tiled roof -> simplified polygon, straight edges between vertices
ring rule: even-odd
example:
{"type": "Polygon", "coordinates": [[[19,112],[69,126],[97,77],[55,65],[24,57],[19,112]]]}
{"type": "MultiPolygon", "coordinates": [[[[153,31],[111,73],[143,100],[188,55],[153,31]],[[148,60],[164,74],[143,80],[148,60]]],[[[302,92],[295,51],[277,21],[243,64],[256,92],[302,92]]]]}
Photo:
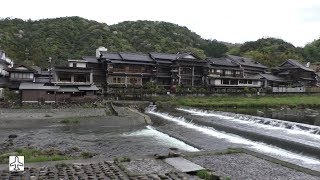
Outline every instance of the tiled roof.
{"type": "Polygon", "coordinates": [[[228,66],[237,67],[240,66],[234,63],[230,60],[226,58],[207,58],[207,61],[211,64],[209,65],[213,65],[228,66]]]}
{"type": "Polygon", "coordinates": [[[286,81],[282,78],[277,76],[275,76],[271,74],[261,74],[263,73],[259,74],[262,78],[272,81],[276,81],[281,82],[286,81]]]}
{"type": "Polygon", "coordinates": [[[290,59],[285,62],[287,62],[294,66],[298,68],[300,68],[304,70],[313,72],[315,71],[311,69],[306,67],[297,61],[292,59],[290,59]]]}
{"type": "Polygon", "coordinates": [[[172,61],[177,59],[177,55],[176,54],[162,53],[157,53],[153,52],[149,54],[151,55],[151,57],[156,60],[168,60],[172,61]]]}
{"type": "Polygon", "coordinates": [[[57,90],[61,87],[59,86],[45,86],[45,84],[43,83],[21,83],[19,87],[20,90],[28,90],[26,89],[33,90],[57,90]]]}
{"type": "Polygon", "coordinates": [[[122,57],[118,54],[120,53],[114,53],[110,52],[104,53],[106,52],[101,52],[102,56],[102,58],[113,60],[122,60],[122,57]]]}
{"type": "Polygon", "coordinates": [[[234,62],[244,66],[248,66],[262,68],[267,69],[267,67],[262,64],[258,62],[253,60],[254,59],[243,57],[235,56],[231,55],[227,55],[228,56],[226,57],[234,62]]]}
{"type": "Polygon", "coordinates": [[[85,56],[83,57],[82,58],[82,59],[90,63],[99,63],[98,59],[94,56],[85,56]]]}
{"type": "Polygon", "coordinates": [[[148,54],[133,53],[121,52],[119,53],[123,60],[136,61],[140,61],[153,62],[155,61],[151,58],[150,58],[148,54]]]}

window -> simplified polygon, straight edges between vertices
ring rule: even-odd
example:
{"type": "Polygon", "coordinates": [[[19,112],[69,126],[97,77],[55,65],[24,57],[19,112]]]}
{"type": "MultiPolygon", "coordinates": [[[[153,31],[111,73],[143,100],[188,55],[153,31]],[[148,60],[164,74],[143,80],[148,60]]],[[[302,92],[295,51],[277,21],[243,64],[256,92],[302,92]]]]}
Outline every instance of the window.
{"type": "Polygon", "coordinates": [[[247,82],[249,82],[246,84],[252,84],[252,80],[248,80],[247,82]]]}
{"type": "Polygon", "coordinates": [[[216,73],[219,74],[223,73],[222,72],[222,70],[218,69],[216,69],[216,73]]]}
{"type": "Polygon", "coordinates": [[[225,70],[225,75],[227,76],[231,76],[232,75],[232,71],[230,70],[225,70]]]}
{"type": "Polygon", "coordinates": [[[236,80],[230,80],[230,84],[233,85],[238,85],[238,81],[236,80]]]}
{"type": "Polygon", "coordinates": [[[230,85],[229,84],[229,80],[224,80],[226,79],[222,80],[222,84],[230,85]]]}
{"type": "Polygon", "coordinates": [[[240,75],[240,71],[236,71],[236,75],[240,75]]]}

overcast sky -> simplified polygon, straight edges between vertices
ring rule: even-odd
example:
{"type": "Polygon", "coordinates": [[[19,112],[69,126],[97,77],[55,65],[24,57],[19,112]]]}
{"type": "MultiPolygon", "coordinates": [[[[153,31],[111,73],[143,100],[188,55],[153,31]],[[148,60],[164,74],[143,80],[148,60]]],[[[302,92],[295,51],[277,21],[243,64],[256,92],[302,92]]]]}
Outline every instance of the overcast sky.
{"type": "Polygon", "coordinates": [[[104,22],[110,25],[123,21],[148,20],[167,21],[187,27],[204,38],[235,43],[242,43],[246,41],[253,41],[263,37],[273,37],[280,38],[292,43],[296,46],[302,46],[320,37],[320,0],[92,0],[88,1],[72,0],[53,0],[49,1],[41,0],[1,0],[0,18],[10,17],[35,20],[45,18],[49,18],[71,16],[78,16],[100,22],[104,22]]]}

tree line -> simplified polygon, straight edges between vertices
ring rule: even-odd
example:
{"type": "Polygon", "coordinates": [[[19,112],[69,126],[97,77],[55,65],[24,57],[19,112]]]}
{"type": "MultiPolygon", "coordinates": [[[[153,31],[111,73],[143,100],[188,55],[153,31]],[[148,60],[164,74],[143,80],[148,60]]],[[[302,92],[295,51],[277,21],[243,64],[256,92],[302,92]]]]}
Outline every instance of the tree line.
{"type": "Polygon", "coordinates": [[[38,21],[6,18],[0,20],[0,49],[5,50],[7,54],[19,64],[36,65],[43,67],[48,67],[48,58],[51,56],[55,65],[63,65],[68,58],[80,58],[85,55],[94,55],[95,49],[100,46],[107,47],[109,51],[150,52],[162,52],[166,53],[187,52],[192,52],[201,58],[212,57],[221,57],[227,54],[238,55],[253,58],[268,66],[275,66],[289,58],[314,62],[320,62],[320,38],[302,48],[296,47],[291,44],[280,39],[270,38],[266,38],[242,44],[236,44],[226,43],[215,40],[204,39],[194,32],[190,31],[187,27],[183,27],[172,23],[156,21],[127,21],[112,25],[89,20],[79,17],[64,17],[62,18],[48,19],[36,20],[38,21]]]}

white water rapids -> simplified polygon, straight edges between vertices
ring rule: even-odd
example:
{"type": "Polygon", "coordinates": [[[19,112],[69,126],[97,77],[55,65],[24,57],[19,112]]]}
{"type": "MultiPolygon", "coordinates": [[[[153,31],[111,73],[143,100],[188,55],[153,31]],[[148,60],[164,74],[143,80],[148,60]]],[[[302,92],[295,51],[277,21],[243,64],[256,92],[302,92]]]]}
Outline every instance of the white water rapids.
{"type": "Polygon", "coordinates": [[[123,134],[126,136],[139,136],[154,137],[157,142],[166,146],[179,148],[180,149],[186,151],[192,152],[199,151],[198,149],[191,146],[175,138],[171,137],[170,136],[159,131],[158,131],[151,126],[150,127],[149,125],[145,127],[148,129],[145,129],[134,132],[127,134],[123,134]]]}
{"type": "Polygon", "coordinates": [[[300,165],[304,165],[306,167],[313,169],[318,169],[319,171],[320,166],[320,162],[318,159],[289,151],[278,147],[269,145],[261,142],[256,142],[236,135],[215,130],[215,129],[210,127],[197,125],[187,121],[182,117],[175,117],[165,113],[158,112],[152,111],[147,111],[149,113],[175,123],[186,128],[192,129],[194,130],[215,138],[222,139],[229,142],[242,145],[249,149],[262,153],[267,154],[276,158],[300,165]]]}

